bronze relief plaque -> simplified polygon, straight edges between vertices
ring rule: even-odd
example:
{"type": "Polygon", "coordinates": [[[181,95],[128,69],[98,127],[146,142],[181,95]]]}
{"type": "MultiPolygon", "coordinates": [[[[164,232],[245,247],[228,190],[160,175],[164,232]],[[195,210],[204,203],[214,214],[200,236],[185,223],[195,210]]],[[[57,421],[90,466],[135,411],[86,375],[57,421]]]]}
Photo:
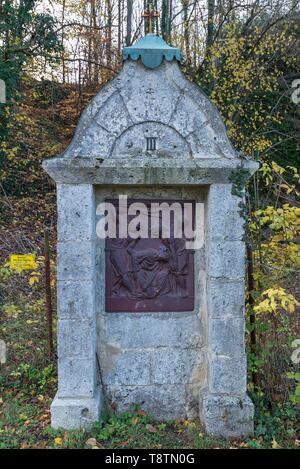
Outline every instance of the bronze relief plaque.
{"type": "MultiPolygon", "coordinates": [[[[149,238],[106,238],[105,255],[106,272],[105,279],[105,308],[107,312],[161,312],[192,311],[194,307],[194,251],[185,248],[185,238],[175,238],[173,233],[174,221],[171,216],[171,232],[169,238],[163,238],[161,231],[161,214],[160,217],[159,237],[151,238],[149,233],[149,238]]],[[[128,206],[133,202],[143,202],[149,211],[149,218],[151,213],[151,203],[157,203],[166,202],[170,204],[176,202],[182,204],[188,202],[193,204],[192,215],[194,224],[195,203],[191,201],[165,200],[127,200],[128,206]]],[[[112,203],[116,209],[118,228],[118,200],[112,199],[106,201],[112,203]]],[[[134,217],[128,216],[128,222],[134,217]]]]}

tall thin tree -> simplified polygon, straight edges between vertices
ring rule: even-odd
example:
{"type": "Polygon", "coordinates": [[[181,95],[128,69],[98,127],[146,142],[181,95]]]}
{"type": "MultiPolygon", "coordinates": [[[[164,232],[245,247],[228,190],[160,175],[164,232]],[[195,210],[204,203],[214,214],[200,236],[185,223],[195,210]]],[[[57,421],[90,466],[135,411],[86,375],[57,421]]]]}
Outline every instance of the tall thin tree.
{"type": "Polygon", "coordinates": [[[131,42],[132,30],[132,24],[133,6],[133,0],[127,0],[127,12],[126,31],[126,36],[125,40],[126,46],[130,46],[131,42]]]}
{"type": "Polygon", "coordinates": [[[212,45],[214,36],[214,26],[215,6],[215,0],[207,0],[207,32],[206,47],[207,49],[212,45]]]}

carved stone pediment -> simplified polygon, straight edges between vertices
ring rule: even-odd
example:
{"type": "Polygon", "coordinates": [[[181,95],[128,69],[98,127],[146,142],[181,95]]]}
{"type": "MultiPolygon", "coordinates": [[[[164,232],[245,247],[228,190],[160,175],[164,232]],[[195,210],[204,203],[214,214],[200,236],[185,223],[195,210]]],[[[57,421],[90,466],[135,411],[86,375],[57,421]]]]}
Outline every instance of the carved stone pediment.
{"type": "Polygon", "coordinates": [[[217,110],[197,86],[188,81],[181,72],[177,62],[164,62],[160,67],[153,70],[146,69],[140,62],[127,61],[119,75],[101,89],[83,113],[77,128],[73,141],[63,156],[65,157],[116,158],[149,156],[150,152],[152,157],[193,158],[236,158],[236,153],[226,136],[226,130],[217,110]],[[156,138],[156,147],[152,150],[147,149],[147,136],[156,138]]]}

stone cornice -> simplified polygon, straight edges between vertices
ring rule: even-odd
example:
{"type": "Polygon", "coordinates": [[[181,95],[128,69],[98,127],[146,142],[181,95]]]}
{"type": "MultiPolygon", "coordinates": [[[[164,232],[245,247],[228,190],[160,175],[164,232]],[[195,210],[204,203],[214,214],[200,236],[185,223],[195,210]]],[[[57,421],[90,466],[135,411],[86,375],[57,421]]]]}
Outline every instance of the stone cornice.
{"type": "Polygon", "coordinates": [[[75,183],[81,184],[134,185],[209,185],[215,183],[229,183],[232,173],[240,169],[248,171],[249,177],[258,169],[259,165],[256,161],[241,158],[233,159],[207,158],[209,159],[187,159],[183,160],[177,159],[141,159],[129,160],[120,158],[107,160],[86,158],[82,157],[78,158],[67,158],[58,157],[49,159],[43,161],[43,167],[48,174],[58,183],[74,184],[75,183]]]}

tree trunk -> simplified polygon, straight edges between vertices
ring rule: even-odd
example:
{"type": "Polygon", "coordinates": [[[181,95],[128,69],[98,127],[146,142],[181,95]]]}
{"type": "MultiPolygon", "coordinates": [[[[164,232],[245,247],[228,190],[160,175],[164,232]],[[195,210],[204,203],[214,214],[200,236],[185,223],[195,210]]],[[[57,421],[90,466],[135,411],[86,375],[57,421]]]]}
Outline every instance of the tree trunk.
{"type": "Polygon", "coordinates": [[[126,38],[125,40],[126,46],[130,46],[131,45],[132,27],[132,22],[133,4],[133,0],[127,0],[127,13],[126,32],[126,38]]]}
{"type": "Polygon", "coordinates": [[[169,5],[168,22],[168,41],[172,40],[171,39],[172,28],[172,24],[173,6],[173,0],[169,0],[169,5]]]}
{"type": "MultiPolygon", "coordinates": [[[[65,8],[66,4],[65,0],[63,0],[62,5],[62,25],[61,23],[62,29],[61,40],[62,46],[64,50],[64,28],[65,12],[65,8]]],[[[64,51],[63,49],[62,57],[62,78],[63,84],[65,84],[66,78],[66,77],[65,56],[64,51]]]]}
{"type": "Polygon", "coordinates": [[[183,12],[183,31],[185,48],[187,61],[189,64],[191,59],[190,56],[190,40],[189,25],[188,10],[189,4],[189,0],[182,0],[183,12]]]}
{"type": "Polygon", "coordinates": [[[112,61],[112,4],[111,0],[106,0],[107,10],[107,29],[106,27],[107,34],[107,42],[106,46],[107,58],[107,64],[110,68],[111,67],[112,61]]]}
{"type": "Polygon", "coordinates": [[[118,34],[118,52],[120,55],[121,51],[121,18],[121,0],[119,0],[118,3],[118,30],[117,28],[118,34]]]}
{"type": "Polygon", "coordinates": [[[206,47],[207,49],[212,45],[214,36],[214,24],[215,4],[215,0],[207,0],[208,19],[207,20],[207,34],[206,47]]]}
{"type": "Polygon", "coordinates": [[[162,4],[161,23],[161,31],[163,39],[168,42],[170,39],[170,9],[171,5],[170,4],[170,0],[162,0],[162,4]]]}

